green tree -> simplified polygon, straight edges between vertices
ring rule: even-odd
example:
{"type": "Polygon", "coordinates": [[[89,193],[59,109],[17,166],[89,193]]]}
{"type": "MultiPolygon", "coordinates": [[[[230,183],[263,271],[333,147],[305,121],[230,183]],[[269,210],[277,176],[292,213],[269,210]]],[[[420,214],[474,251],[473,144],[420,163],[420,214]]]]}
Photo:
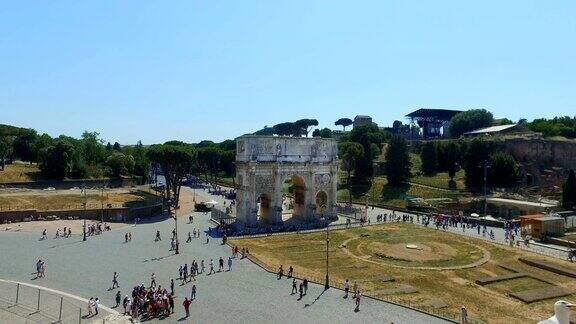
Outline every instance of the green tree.
{"type": "Polygon", "coordinates": [[[216,184],[218,171],[220,170],[223,152],[218,146],[212,144],[212,146],[200,148],[197,153],[197,164],[201,171],[205,173],[206,181],[212,183],[213,187],[216,184]]]}
{"type": "Polygon", "coordinates": [[[173,207],[179,207],[179,197],[180,191],[184,177],[188,175],[192,168],[195,158],[195,151],[191,146],[186,145],[162,144],[160,145],[152,145],[149,149],[147,153],[149,159],[163,170],[166,182],[165,199],[172,202],[173,207]]]}
{"type": "Polygon", "coordinates": [[[458,146],[455,141],[451,141],[448,145],[448,158],[447,171],[451,181],[454,181],[454,178],[458,169],[458,146]]]}
{"type": "Polygon", "coordinates": [[[97,165],[102,164],[105,160],[106,155],[105,148],[102,141],[99,137],[99,133],[95,132],[90,132],[86,131],[82,134],[81,143],[82,148],[80,153],[84,161],[89,165],[97,165]]]}
{"type": "Polygon", "coordinates": [[[6,161],[12,156],[13,152],[13,145],[16,138],[15,136],[11,135],[0,135],[0,158],[1,170],[3,171],[5,168],[6,161]]]}
{"type": "Polygon", "coordinates": [[[501,152],[497,152],[491,155],[490,162],[490,185],[498,187],[512,187],[517,185],[520,177],[519,167],[518,164],[512,156],[508,154],[501,152]]]}
{"type": "Polygon", "coordinates": [[[574,170],[570,170],[566,181],[563,186],[562,197],[562,206],[567,209],[574,209],[576,206],[576,178],[574,170]]]}
{"type": "Polygon", "coordinates": [[[315,119],[300,119],[295,122],[294,125],[296,129],[295,135],[294,133],[293,136],[299,136],[304,135],[307,137],[312,127],[317,126],[318,126],[319,122],[315,119]]]}
{"type": "Polygon", "coordinates": [[[36,131],[32,129],[28,129],[20,133],[13,143],[14,155],[21,159],[23,161],[27,161],[32,162],[36,160],[36,155],[34,151],[34,142],[37,140],[38,136],[36,131]]]}
{"type": "Polygon", "coordinates": [[[113,176],[118,177],[124,176],[130,174],[134,171],[135,161],[134,157],[131,155],[126,155],[120,152],[113,152],[107,159],[106,164],[110,169],[113,176]]]}
{"type": "Polygon", "coordinates": [[[117,142],[116,141],[113,145],[113,150],[118,151],[122,150],[121,149],[121,145],[117,142]]]}
{"type": "Polygon", "coordinates": [[[451,136],[458,137],[462,135],[467,132],[477,129],[485,127],[491,126],[493,119],[493,115],[489,112],[484,109],[473,109],[456,114],[450,121],[449,125],[449,129],[451,136]]]}
{"type": "Polygon", "coordinates": [[[476,138],[468,143],[464,159],[465,181],[468,188],[473,189],[477,189],[483,186],[484,182],[484,168],[483,170],[484,163],[490,160],[491,149],[486,141],[480,138],[476,138]]]}
{"type": "Polygon", "coordinates": [[[292,122],[283,122],[285,123],[280,123],[273,126],[274,132],[274,134],[281,136],[295,136],[293,135],[299,132],[296,128],[295,124],[292,122]]]}
{"type": "Polygon", "coordinates": [[[428,141],[423,144],[421,148],[420,157],[422,162],[421,167],[422,172],[426,175],[432,175],[436,173],[437,169],[437,161],[436,146],[434,142],[428,141]]]}
{"type": "Polygon", "coordinates": [[[392,136],[389,142],[385,155],[385,165],[388,183],[393,186],[399,186],[406,183],[409,179],[411,175],[410,169],[411,165],[407,143],[405,139],[399,136],[392,136]]]}
{"type": "Polygon", "coordinates": [[[569,138],[576,138],[576,117],[573,118],[566,116],[563,117],[556,117],[552,119],[536,119],[529,124],[529,128],[534,131],[542,133],[544,137],[559,136],[563,136],[569,138]]]}
{"type": "Polygon", "coordinates": [[[331,130],[328,128],[324,128],[322,129],[315,129],[312,134],[313,137],[330,138],[332,137],[332,130],[331,130]]]}
{"type": "Polygon", "coordinates": [[[364,151],[363,147],[359,143],[351,142],[344,142],[339,144],[338,148],[338,152],[339,158],[342,161],[343,167],[347,174],[347,184],[349,196],[349,203],[352,203],[351,175],[357,160],[364,155],[364,151]]]}
{"type": "Polygon", "coordinates": [[[341,126],[343,127],[343,131],[345,131],[346,127],[347,127],[353,124],[353,121],[349,118],[340,118],[334,123],[336,127],[337,126],[341,126]]]}
{"type": "Polygon", "coordinates": [[[72,172],[74,164],[75,149],[72,143],[65,139],[58,139],[53,145],[43,149],[40,155],[40,160],[39,167],[41,171],[47,178],[62,179],[66,178],[68,174],[72,172]]]}
{"type": "Polygon", "coordinates": [[[383,144],[387,136],[387,134],[374,125],[362,125],[364,126],[354,127],[350,133],[348,141],[359,143],[363,147],[364,153],[356,162],[354,171],[355,177],[365,179],[373,175],[373,161],[380,153],[383,144]]]}
{"type": "Polygon", "coordinates": [[[266,136],[270,136],[274,135],[275,131],[274,127],[270,127],[266,126],[264,128],[253,133],[255,135],[266,136]]]}
{"type": "Polygon", "coordinates": [[[392,125],[393,132],[396,134],[398,134],[400,131],[400,129],[403,124],[401,121],[397,120],[395,120],[392,125]]]}

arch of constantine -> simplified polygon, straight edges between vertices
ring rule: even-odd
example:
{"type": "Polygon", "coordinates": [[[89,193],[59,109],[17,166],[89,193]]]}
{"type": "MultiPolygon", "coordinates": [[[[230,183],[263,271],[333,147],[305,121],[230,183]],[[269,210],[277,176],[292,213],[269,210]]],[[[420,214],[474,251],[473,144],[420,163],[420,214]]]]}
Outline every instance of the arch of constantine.
{"type": "Polygon", "coordinates": [[[260,223],[281,224],[290,213],[293,219],[304,221],[318,221],[321,217],[332,218],[336,217],[336,203],[338,164],[336,140],[324,138],[285,137],[269,136],[244,135],[236,139],[236,167],[238,188],[236,198],[236,216],[238,221],[245,226],[255,226],[260,223]],[[286,197],[284,190],[287,186],[294,197],[286,197]]]}

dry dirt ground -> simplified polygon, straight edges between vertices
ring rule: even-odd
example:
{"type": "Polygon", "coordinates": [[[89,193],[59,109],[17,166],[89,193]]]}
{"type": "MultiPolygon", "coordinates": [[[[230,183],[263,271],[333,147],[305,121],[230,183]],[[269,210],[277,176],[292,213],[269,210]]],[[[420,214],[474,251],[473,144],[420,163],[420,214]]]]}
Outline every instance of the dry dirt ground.
{"type": "Polygon", "coordinates": [[[156,196],[145,187],[140,189],[126,188],[105,189],[104,191],[92,189],[88,189],[85,197],[82,190],[78,189],[62,190],[54,190],[4,189],[0,190],[0,210],[23,210],[28,209],[47,210],[70,209],[79,209],[83,208],[83,203],[87,201],[87,208],[98,208],[110,206],[114,207],[127,206],[136,206],[152,204],[156,202],[156,196]]]}
{"type": "MultiPolygon", "coordinates": [[[[527,265],[519,261],[518,257],[531,257],[576,270],[576,264],[509,247],[411,224],[389,223],[361,228],[332,231],[330,235],[330,273],[332,285],[341,286],[345,279],[356,281],[367,294],[443,315],[456,318],[461,306],[466,306],[472,323],[533,323],[549,317],[553,312],[553,303],[560,298],[576,302],[576,293],[569,296],[526,304],[509,296],[509,293],[538,288],[557,286],[569,288],[576,292],[576,280],[527,265]],[[511,274],[510,268],[542,278],[552,283],[529,279],[517,279],[481,286],[475,283],[476,279],[511,274]],[[422,250],[406,249],[407,243],[421,246],[422,250]],[[390,276],[396,281],[389,281],[390,276]]],[[[326,235],[323,231],[306,234],[295,234],[232,240],[231,244],[249,248],[251,254],[273,271],[282,264],[286,270],[292,264],[298,274],[322,282],[326,269],[325,253],[326,235]]]]}

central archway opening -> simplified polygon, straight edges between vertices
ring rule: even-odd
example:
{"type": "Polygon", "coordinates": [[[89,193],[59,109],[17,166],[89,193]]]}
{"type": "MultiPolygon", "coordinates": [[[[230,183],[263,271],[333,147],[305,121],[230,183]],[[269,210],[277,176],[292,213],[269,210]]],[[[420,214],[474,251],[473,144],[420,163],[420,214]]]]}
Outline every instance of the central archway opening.
{"type": "Polygon", "coordinates": [[[306,208],[306,188],[304,179],[300,176],[296,175],[293,175],[284,182],[284,192],[286,195],[284,198],[282,220],[285,221],[291,218],[301,218],[305,216],[306,208]]]}
{"type": "Polygon", "coordinates": [[[267,222],[270,220],[271,210],[271,200],[269,195],[264,193],[259,196],[258,201],[258,210],[257,217],[258,221],[262,221],[267,222]]]}

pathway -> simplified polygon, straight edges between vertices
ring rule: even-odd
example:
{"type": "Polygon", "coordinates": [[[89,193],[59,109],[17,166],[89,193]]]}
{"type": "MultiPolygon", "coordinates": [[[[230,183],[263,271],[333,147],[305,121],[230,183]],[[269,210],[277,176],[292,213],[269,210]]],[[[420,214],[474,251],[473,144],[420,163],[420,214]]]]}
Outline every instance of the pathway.
{"type": "MultiPolygon", "coordinates": [[[[38,242],[39,233],[0,233],[0,277],[34,284],[72,293],[86,298],[99,297],[104,305],[113,306],[116,289],[109,291],[113,272],[118,271],[122,295],[129,294],[133,286],[142,283],[148,286],[151,273],[155,272],[159,285],[168,286],[169,279],[178,277],[178,265],[201,259],[207,261],[230,255],[229,247],[220,244],[219,240],[212,240],[206,245],[204,236],[188,244],[181,239],[181,254],[175,255],[169,251],[169,237],[174,224],[172,218],[155,223],[141,224],[107,232],[101,235],[89,238],[87,242],[82,242],[79,234],[67,239],[50,239],[38,242]],[[38,257],[46,261],[46,278],[33,280],[33,271],[38,257]],[[132,231],[133,242],[123,243],[125,231],[132,231]],[[153,242],[155,230],[160,230],[164,240],[160,242],[153,242]]],[[[197,280],[198,297],[191,306],[192,320],[197,322],[230,323],[250,322],[255,323],[285,322],[289,318],[291,322],[316,323],[342,322],[351,323],[440,323],[445,321],[413,310],[367,298],[363,300],[361,312],[354,312],[353,302],[342,298],[343,293],[336,289],[323,290],[323,286],[311,284],[307,295],[300,301],[290,295],[291,285],[290,280],[276,280],[274,275],[266,272],[247,260],[234,260],[233,270],[212,275],[200,275],[197,280]]],[[[187,217],[179,217],[179,234],[182,239],[194,228],[205,228],[212,225],[207,214],[194,213],[194,224],[187,224],[187,217]]],[[[176,314],[161,322],[175,322],[183,316],[182,297],[190,294],[191,283],[181,287],[177,281],[176,290],[176,314]]],[[[191,189],[182,188],[183,199],[191,199],[191,189]]],[[[187,214],[183,208],[180,213],[187,214]]]]}

